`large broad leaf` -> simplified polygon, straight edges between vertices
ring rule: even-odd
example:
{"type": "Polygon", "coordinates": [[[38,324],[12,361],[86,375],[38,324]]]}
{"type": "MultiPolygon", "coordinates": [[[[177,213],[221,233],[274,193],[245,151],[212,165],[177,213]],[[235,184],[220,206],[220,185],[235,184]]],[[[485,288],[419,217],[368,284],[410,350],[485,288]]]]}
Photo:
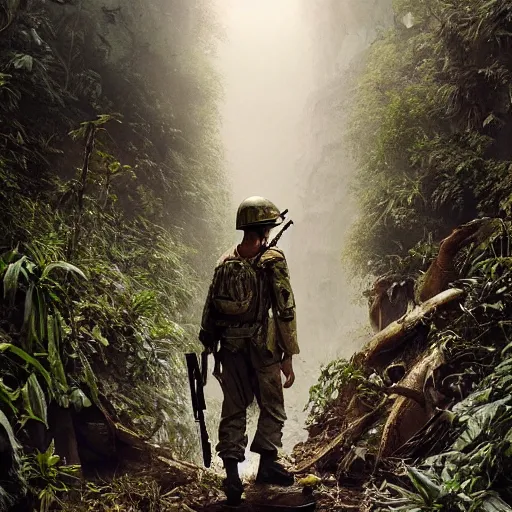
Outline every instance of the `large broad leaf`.
{"type": "Polygon", "coordinates": [[[27,363],[36,368],[45,380],[48,385],[48,387],[52,388],[52,380],[49,372],[43,367],[39,361],[20,348],[10,343],[0,343],[0,352],[8,351],[16,355],[27,363]]]}
{"type": "Polygon", "coordinates": [[[12,448],[15,453],[15,457],[17,458],[17,453],[21,448],[21,447],[16,438],[13,430],[10,424],[8,419],[0,409],[0,427],[4,429],[9,439],[10,444],[12,448]]]}
{"type": "Polygon", "coordinates": [[[461,421],[466,421],[466,427],[463,433],[454,443],[453,448],[455,450],[461,451],[479,438],[481,434],[486,432],[493,421],[512,408],[506,404],[512,399],[510,396],[503,399],[478,407],[465,417],[461,417],[461,421]]]}
{"type": "Polygon", "coordinates": [[[14,300],[18,287],[19,281],[19,277],[22,270],[23,265],[26,260],[25,255],[15,262],[10,264],[7,268],[5,272],[3,280],[4,290],[4,298],[8,298],[12,304],[14,300]]]}
{"type": "Polygon", "coordinates": [[[60,268],[69,272],[72,272],[78,275],[84,279],[87,279],[84,273],[78,267],[66,262],[61,261],[55,262],[50,264],[46,266],[42,273],[41,278],[42,280],[48,277],[48,276],[52,270],[60,268]]]}
{"type": "Polygon", "coordinates": [[[416,489],[420,494],[426,503],[429,504],[436,500],[441,494],[442,488],[432,480],[429,476],[413,467],[407,467],[408,476],[416,489]]]}
{"type": "Polygon", "coordinates": [[[45,396],[43,391],[39,384],[39,383],[35,374],[31,374],[25,385],[22,389],[22,392],[24,404],[27,415],[27,419],[31,419],[42,422],[48,429],[47,416],[47,406],[45,396]]]}
{"type": "Polygon", "coordinates": [[[0,377],[0,401],[12,410],[16,415],[17,409],[13,403],[18,399],[20,393],[20,389],[13,390],[4,384],[3,380],[0,377]]]}
{"type": "Polygon", "coordinates": [[[512,508],[498,496],[494,495],[485,498],[481,505],[481,510],[484,512],[512,512],[512,508]]]}
{"type": "Polygon", "coordinates": [[[60,349],[61,327],[58,314],[53,315],[48,315],[47,320],[48,353],[48,360],[54,377],[60,390],[63,394],[68,392],[68,384],[64,367],[61,357],[60,349]]]}

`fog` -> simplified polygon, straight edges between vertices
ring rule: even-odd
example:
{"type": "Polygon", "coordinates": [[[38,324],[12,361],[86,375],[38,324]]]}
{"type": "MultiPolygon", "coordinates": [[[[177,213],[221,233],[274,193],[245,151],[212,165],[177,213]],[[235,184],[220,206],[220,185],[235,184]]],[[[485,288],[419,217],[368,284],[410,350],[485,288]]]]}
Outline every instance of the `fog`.
{"type": "Polygon", "coordinates": [[[227,161],[232,184],[234,206],[248,196],[257,194],[270,197],[281,209],[290,206],[295,197],[297,186],[294,174],[296,162],[300,155],[301,147],[299,128],[303,119],[303,113],[313,83],[311,56],[309,50],[306,25],[302,23],[301,2],[296,0],[280,0],[278,9],[275,0],[243,1],[226,1],[223,18],[227,40],[220,48],[219,67],[224,80],[225,100],[221,113],[223,118],[222,133],[227,153],[227,161]]]}
{"type": "MultiPolygon", "coordinates": [[[[361,346],[367,331],[367,308],[359,301],[360,287],[350,277],[341,257],[349,226],[357,213],[348,189],[353,170],[345,147],[333,153],[329,148],[335,143],[340,144],[344,119],[324,97],[334,83],[341,87],[339,78],[355,56],[365,48],[375,36],[375,30],[367,30],[364,23],[372,25],[372,20],[354,18],[354,11],[370,7],[370,1],[332,0],[217,0],[221,23],[224,27],[225,39],[218,51],[217,64],[224,86],[224,101],[221,106],[222,132],[232,196],[233,226],[237,206],[246,196],[257,195],[268,197],[281,209],[288,208],[295,224],[283,237],[280,244],[288,259],[297,305],[298,331],[301,354],[295,358],[296,382],[285,394],[288,419],[285,429],[284,448],[289,452],[296,443],[307,436],[304,429],[309,388],[316,382],[322,365],[337,357],[348,357],[361,346]],[[344,15],[343,21],[329,18],[336,13],[344,15]],[[329,41],[329,29],[337,39],[329,41]]],[[[213,396],[217,390],[209,388],[208,393],[213,396]]]]}

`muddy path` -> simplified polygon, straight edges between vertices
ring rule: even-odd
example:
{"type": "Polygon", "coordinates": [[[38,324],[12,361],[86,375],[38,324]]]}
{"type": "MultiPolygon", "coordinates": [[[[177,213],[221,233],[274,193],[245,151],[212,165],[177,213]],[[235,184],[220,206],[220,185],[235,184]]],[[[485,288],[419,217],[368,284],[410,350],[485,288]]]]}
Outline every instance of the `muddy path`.
{"type": "Polygon", "coordinates": [[[249,512],[299,512],[328,511],[359,510],[362,494],[360,490],[340,487],[330,487],[322,485],[314,489],[309,487],[303,487],[297,484],[288,488],[258,485],[251,481],[246,486],[243,503],[238,507],[228,506],[223,499],[213,501],[200,508],[197,512],[219,512],[226,511],[249,512]]]}

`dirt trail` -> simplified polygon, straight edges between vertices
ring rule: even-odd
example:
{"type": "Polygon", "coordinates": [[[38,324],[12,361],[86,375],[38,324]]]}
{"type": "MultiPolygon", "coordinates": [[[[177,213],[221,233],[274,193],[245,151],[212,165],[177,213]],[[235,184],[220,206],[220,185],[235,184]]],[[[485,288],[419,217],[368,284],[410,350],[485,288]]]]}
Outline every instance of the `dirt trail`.
{"type": "Polygon", "coordinates": [[[314,489],[297,485],[287,488],[258,485],[250,481],[246,486],[244,502],[238,507],[227,506],[222,499],[210,502],[197,512],[217,512],[226,511],[249,512],[284,512],[329,511],[358,510],[362,496],[360,490],[340,487],[336,486],[330,487],[322,485],[314,489]]]}

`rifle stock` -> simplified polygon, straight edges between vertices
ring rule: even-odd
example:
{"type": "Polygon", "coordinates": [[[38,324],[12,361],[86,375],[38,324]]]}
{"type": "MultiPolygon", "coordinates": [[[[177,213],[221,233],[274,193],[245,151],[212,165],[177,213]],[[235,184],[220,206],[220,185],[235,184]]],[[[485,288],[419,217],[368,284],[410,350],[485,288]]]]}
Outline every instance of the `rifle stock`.
{"type": "MultiPolygon", "coordinates": [[[[194,418],[198,425],[204,464],[206,468],[210,467],[212,458],[211,447],[205,421],[204,413],[206,406],[204,395],[204,382],[202,373],[195,353],[186,353],[186,358],[191,395],[194,418]]],[[[204,355],[203,360],[204,363],[204,355]]]]}

